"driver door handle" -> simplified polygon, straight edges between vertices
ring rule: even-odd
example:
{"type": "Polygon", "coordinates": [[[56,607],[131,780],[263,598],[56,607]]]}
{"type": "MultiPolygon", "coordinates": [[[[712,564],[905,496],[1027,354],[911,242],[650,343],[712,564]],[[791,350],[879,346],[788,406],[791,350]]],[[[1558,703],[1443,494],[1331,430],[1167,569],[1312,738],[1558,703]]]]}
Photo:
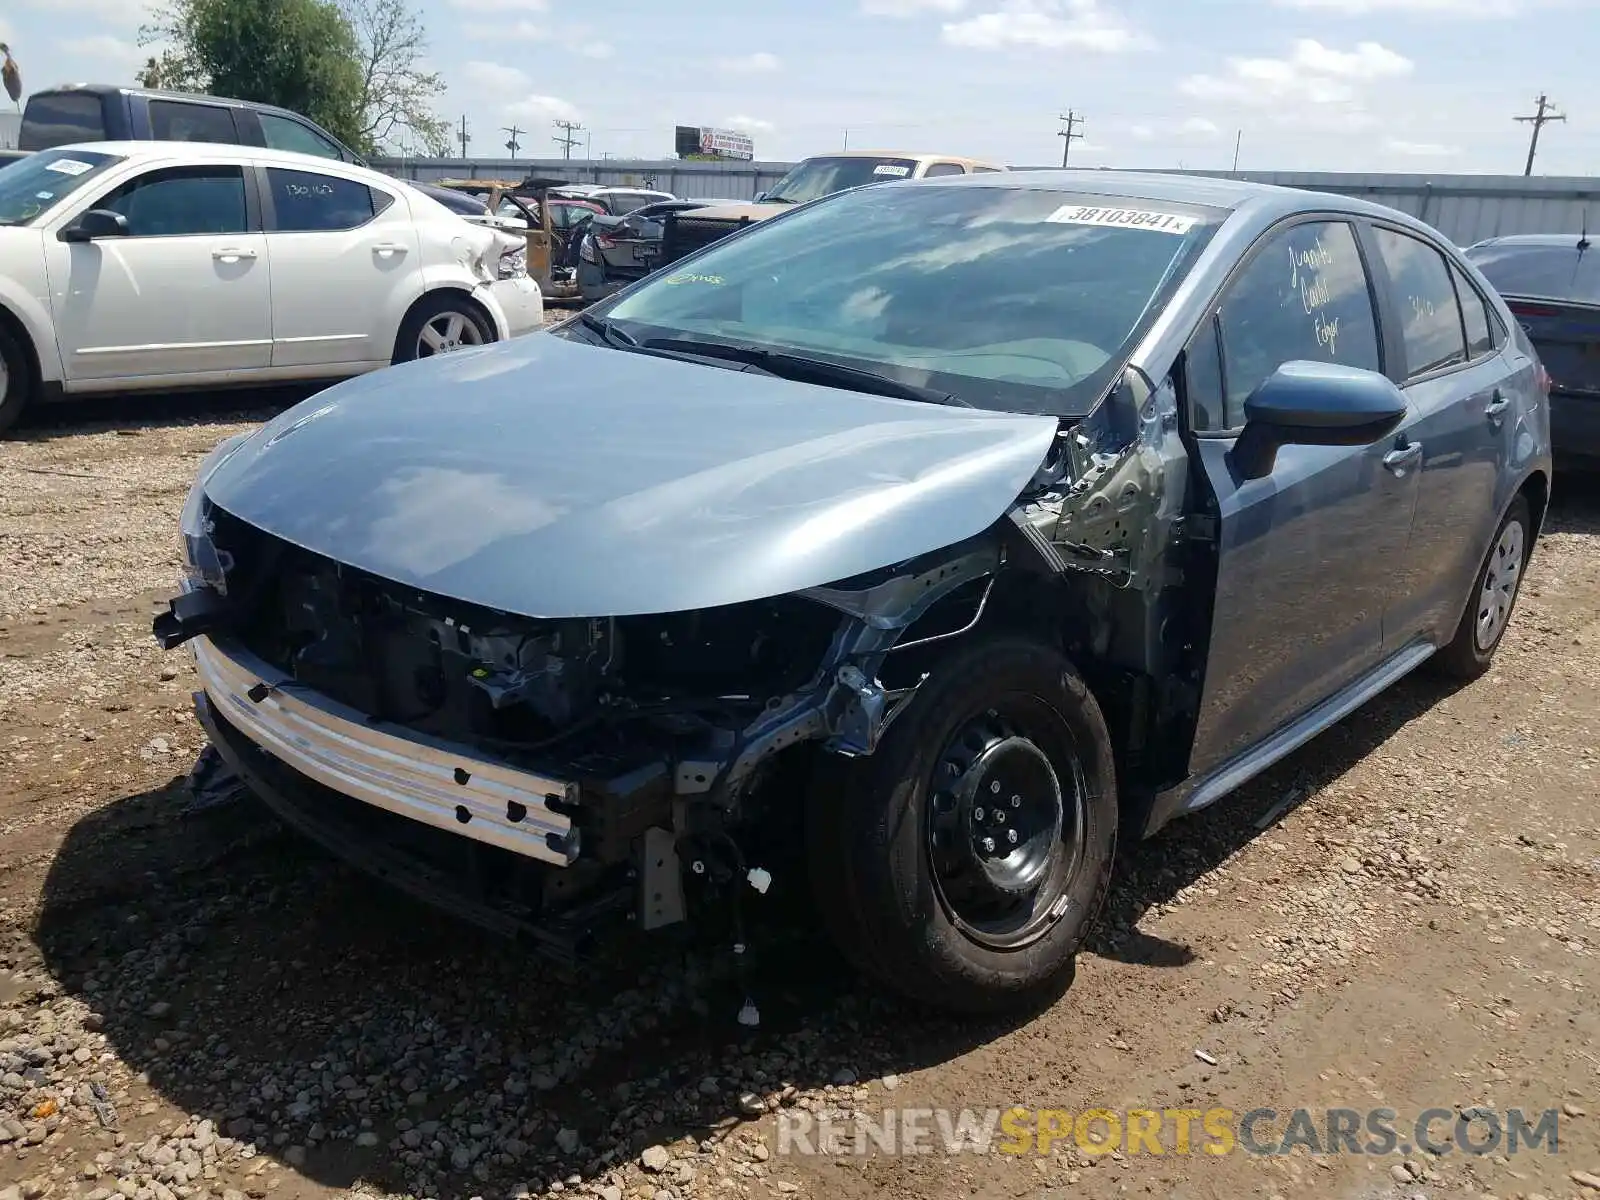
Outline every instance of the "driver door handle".
{"type": "Polygon", "coordinates": [[[1392,450],[1383,456],[1383,465],[1397,476],[1403,476],[1407,470],[1422,459],[1423,448],[1420,442],[1413,442],[1406,446],[1392,450]]]}
{"type": "Polygon", "coordinates": [[[388,256],[405,253],[407,248],[405,245],[396,243],[380,243],[373,247],[374,252],[382,256],[388,256]]]}
{"type": "Polygon", "coordinates": [[[254,249],[226,247],[214,250],[212,255],[214,259],[224,262],[236,262],[242,260],[254,260],[259,256],[254,249]]]}
{"type": "Polygon", "coordinates": [[[1484,415],[1492,422],[1498,424],[1500,418],[1510,406],[1511,402],[1509,397],[1497,389],[1493,397],[1484,409],[1484,415]]]}

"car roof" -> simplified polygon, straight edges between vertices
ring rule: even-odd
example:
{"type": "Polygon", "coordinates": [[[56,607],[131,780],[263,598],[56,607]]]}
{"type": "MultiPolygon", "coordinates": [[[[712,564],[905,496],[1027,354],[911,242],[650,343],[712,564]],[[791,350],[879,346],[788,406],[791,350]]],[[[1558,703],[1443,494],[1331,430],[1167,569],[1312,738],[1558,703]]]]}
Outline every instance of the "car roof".
{"type": "Polygon", "coordinates": [[[406,182],[359,165],[321,156],[236,143],[211,143],[191,141],[127,140],[123,141],[95,141],[64,144],[34,153],[95,153],[119,156],[132,160],[145,159],[181,162],[198,161],[220,157],[297,169],[316,169],[347,172],[371,181],[406,182]]]}
{"type": "Polygon", "coordinates": [[[1002,187],[1057,191],[1066,194],[1087,193],[1124,199],[1188,204],[1228,211],[1250,210],[1267,217],[1302,211],[1328,211],[1395,219],[1414,225],[1419,222],[1396,210],[1355,197],[1235,179],[1152,172],[1068,168],[944,176],[895,182],[888,187],[1002,187]]]}
{"type": "Polygon", "coordinates": [[[214,95],[172,90],[146,88],[137,86],[97,83],[70,83],[37,90],[33,96],[68,93],[80,93],[104,96],[109,95],[128,95],[151,99],[163,99],[300,116],[288,109],[272,104],[214,95]]]}
{"type": "Polygon", "coordinates": [[[1542,234],[1526,234],[1504,235],[1488,238],[1473,244],[1469,249],[1475,249],[1486,246],[1570,249],[1577,252],[1585,235],[1564,233],[1560,234],[1540,233],[1542,234]]]}
{"type": "Polygon", "coordinates": [[[994,166],[1006,169],[1003,165],[990,160],[959,155],[918,151],[857,149],[823,153],[807,156],[807,159],[859,158],[898,158],[914,160],[920,163],[936,161],[957,163],[967,166],[994,166]]]}

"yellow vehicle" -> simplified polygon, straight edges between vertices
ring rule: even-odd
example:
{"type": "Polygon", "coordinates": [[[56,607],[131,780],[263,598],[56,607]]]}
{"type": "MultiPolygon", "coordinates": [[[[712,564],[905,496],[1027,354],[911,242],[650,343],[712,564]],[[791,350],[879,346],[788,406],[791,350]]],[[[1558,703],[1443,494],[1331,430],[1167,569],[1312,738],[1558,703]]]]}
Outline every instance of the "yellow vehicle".
{"type": "Polygon", "coordinates": [[[580,200],[550,197],[551,190],[565,186],[565,181],[530,177],[520,181],[468,179],[450,179],[434,181],[435,186],[472,195],[486,204],[493,225],[509,232],[524,231],[527,244],[527,270],[546,300],[573,299],[579,294],[575,269],[558,265],[564,256],[568,234],[574,225],[573,217],[602,211],[599,207],[580,200]]]}

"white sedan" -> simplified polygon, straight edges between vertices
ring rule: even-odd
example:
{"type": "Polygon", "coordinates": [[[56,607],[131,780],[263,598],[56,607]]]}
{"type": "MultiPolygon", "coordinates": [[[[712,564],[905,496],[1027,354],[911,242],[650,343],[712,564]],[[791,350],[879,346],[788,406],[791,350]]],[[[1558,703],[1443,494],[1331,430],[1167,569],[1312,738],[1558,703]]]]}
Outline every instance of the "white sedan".
{"type": "Polygon", "coordinates": [[[543,298],[526,271],[523,238],[470,223],[406,183],[364,168],[306,155],[245,146],[150,142],[99,142],[41,150],[0,174],[0,430],[34,399],[138,389],[204,388],[338,379],[400,362],[516,336],[542,325],[543,298]]]}

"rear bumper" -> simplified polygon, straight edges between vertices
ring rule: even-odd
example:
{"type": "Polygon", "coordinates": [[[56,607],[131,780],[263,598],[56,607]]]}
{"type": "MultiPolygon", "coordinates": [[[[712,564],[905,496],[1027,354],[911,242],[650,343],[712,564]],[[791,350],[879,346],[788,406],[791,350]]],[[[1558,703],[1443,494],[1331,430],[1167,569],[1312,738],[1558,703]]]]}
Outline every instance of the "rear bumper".
{"type": "Polygon", "coordinates": [[[1552,450],[1557,456],[1600,460],[1600,396],[1554,392],[1549,396],[1552,450]]]}
{"type": "Polygon", "coordinates": [[[520,278],[504,279],[485,285],[484,289],[492,300],[492,307],[498,308],[503,320],[503,337],[510,338],[539,329],[543,323],[543,297],[536,282],[525,276],[520,278]]]}
{"type": "Polygon", "coordinates": [[[345,796],[444,832],[490,845],[553,866],[568,867],[579,855],[579,835],[571,819],[550,805],[577,803],[577,784],[519,770],[461,747],[393,726],[373,722],[360,713],[298,685],[245,650],[201,636],[192,641],[201,683],[208,700],[223,720],[256,747],[299,774],[345,796]]]}

